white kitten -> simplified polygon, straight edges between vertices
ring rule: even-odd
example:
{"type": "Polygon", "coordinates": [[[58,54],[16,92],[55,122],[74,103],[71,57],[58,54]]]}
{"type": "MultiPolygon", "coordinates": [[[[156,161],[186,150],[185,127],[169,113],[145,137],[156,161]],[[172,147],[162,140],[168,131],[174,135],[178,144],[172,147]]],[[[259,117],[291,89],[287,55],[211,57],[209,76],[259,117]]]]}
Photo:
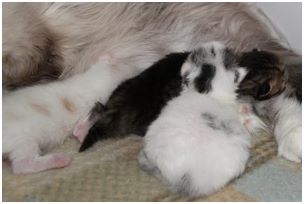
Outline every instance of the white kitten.
{"type": "MultiPolygon", "coordinates": [[[[181,73],[185,78],[186,84],[182,92],[179,96],[168,103],[159,116],[152,124],[149,128],[144,138],[144,147],[138,157],[139,162],[142,168],[155,175],[167,184],[172,191],[182,194],[193,196],[212,193],[243,172],[249,156],[249,151],[250,135],[242,123],[249,128],[252,119],[259,120],[254,116],[251,117],[247,105],[243,106],[236,99],[235,91],[239,82],[241,81],[245,74],[244,68],[226,68],[223,64],[223,46],[216,43],[210,43],[209,45],[192,53],[182,68],[181,73]],[[239,110],[241,110],[243,116],[241,119],[239,110]]],[[[262,122],[254,122],[254,124],[262,124],[262,122]]],[[[257,126],[249,130],[253,130],[259,126],[257,126]]]]}
{"type": "Polygon", "coordinates": [[[108,55],[102,55],[97,63],[90,69],[82,74],[76,75],[69,79],[47,84],[24,88],[8,94],[3,97],[3,137],[2,154],[9,158],[12,164],[13,173],[30,173],[37,172],[53,168],[59,168],[67,166],[70,162],[71,158],[63,154],[45,154],[45,152],[57,146],[63,142],[65,138],[71,135],[72,128],[79,117],[80,114],[87,112],[89,107],[93,106],[93,102],[97,100],[105,102],[115,87],[123,80],[133,75],[134,70],[130,67],[123,70],[113,70],[113,65],[110,61],[111,57],[108,55]],[[102,96],[102,98],[97,98],[97,96],[102,96]]]}

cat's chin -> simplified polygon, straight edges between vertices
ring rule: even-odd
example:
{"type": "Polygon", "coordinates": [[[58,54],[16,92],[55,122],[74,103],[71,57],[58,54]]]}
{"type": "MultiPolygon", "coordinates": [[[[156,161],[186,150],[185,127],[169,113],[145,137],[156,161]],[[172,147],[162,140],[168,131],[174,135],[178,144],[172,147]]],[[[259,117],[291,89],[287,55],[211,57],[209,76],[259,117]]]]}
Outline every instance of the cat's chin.
{"type": "Polygon", "coordinates": [[[289,132],[289,134],[284,137],[280,140],[278,142],[278,155],[288,160],[299,163],[300,161],[301,163],[302,155],[302,135],[301,137],[302,131],[302,127],[300,126],[293,129],[293,130],[289,132]]]}

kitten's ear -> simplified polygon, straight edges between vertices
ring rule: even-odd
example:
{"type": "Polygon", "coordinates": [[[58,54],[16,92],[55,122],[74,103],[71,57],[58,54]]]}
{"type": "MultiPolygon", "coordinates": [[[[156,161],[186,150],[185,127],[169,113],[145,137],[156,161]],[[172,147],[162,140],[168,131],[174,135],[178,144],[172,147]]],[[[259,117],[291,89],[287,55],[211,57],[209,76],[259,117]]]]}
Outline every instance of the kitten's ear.
{"type": "Polygon", "coordinates": [[[238,78],[236,82],[236,83],[240,83],[246,76],[248,72],[245,68],[240,67],[240,68],[237,69],[238,74],[238,78]]]}
{"type": "Polygon", "coordinates": [[[182,65],[181,70],[181,76],[184,78],[186,78],[191,72],[193,68],[191,64],[188,62],[186,62],[182,65]]]}

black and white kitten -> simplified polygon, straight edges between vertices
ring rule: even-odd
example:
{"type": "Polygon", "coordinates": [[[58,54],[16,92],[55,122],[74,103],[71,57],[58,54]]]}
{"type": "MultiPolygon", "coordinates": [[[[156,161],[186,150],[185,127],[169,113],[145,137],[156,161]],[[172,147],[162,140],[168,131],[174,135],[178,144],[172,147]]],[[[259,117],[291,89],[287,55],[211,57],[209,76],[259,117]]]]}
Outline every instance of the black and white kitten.
{"type": "Polygon", "coordinates": [[[185,195],[192,196],[207,195],[219,189],[232,179],[238,176],[244,171],[246,163],[249,157],[250,132],[255,131],[263,127],[263,122],[250,111],[250,107],[246,104],[241,103],[237,98],[237,89],[239,84],[246,75],[246,69],[238,66],[234,67],[228,67],[224,66],[225,50],[221,44],[209,44],[198,50],[192,52],[183,65],[181,69],[181,73],[184,83],[181,93],[164,107],[161,113],[158,117],[149,127],[144,139],[144,146],[138,157],[139,164],[143,169],[156,176],[163,182],[174,192],[185,195]]]}

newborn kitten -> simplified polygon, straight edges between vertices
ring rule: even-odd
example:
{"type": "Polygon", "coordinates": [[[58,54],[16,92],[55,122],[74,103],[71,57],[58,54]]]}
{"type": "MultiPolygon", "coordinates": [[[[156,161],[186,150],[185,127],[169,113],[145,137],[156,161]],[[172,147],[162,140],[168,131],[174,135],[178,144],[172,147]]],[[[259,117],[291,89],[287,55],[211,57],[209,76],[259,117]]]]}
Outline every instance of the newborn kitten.
{"type": "Polygon", "coordinates": [[[248,105],[243,105],[238,101],[236,92],[238,85],[245,76],[246,72],[244,68],[238,67],[228,67],[224,66],[225,50],[223,46],[219,44],[211,44],[191,53],[182,67],[181,74],[184,82],[182,91],[177,97],[170,101],[162,111],[158,118],[150,125],[144,138],[144,146],[138,157],[139,164],[143,169],[156,176],[162,181],[169,186],[170,190],[183,195],[194,196],[210,194],[223,186],[228,182],[239,175],[244,171],[246,163],[249,157],[250,131],[263,127],[263,123],[255,116],[251,114],[248,105]]]}
{"type": "Polygon", "coordinates": [[[109,97],[108,93],[111,93],[121,81],[134,75],[129,67],[123,71],[113,70],[113,64],[107,63],[111,57],[107,54],[103,54],[92,68],[81,74],[78,74],[66,80],[51,83],[42,85],[27,87],[7,94],[3,99],[3,116],[2,155],[10,161],[14,173],[32,173],[55,168],[62,168],[70,164],[71,157],[62,153],[46,153],[50,150],[62,143],[69,136],[81,113],[88,112],[88,108],[95,104],[91,102],[98,100],[97,95],[102,95],[104,101],[109,97]],[[99,87],[106,85],[105,91],[101,91],[99,87]]]}
{"type": "Polygon", "coordinates": [[[104,107],[101,103],[97,103],[86,119],[80,121],[75,127],[73,132],[74,134],[82,144],[79,151],[83,151],[93,145],[97,140],[112,137],[121,137],[133,133],[143,136],[151,122],[156,119],[162,109],[170,99],[179,95],[181,91],[182,78],[180,75],[180,69],[187,57],[189,53],[175,53],[167,56],[163,59],[159,61],[150,68],[144,71],[139,75],[124,82],[115,89],[104,107]]]}

